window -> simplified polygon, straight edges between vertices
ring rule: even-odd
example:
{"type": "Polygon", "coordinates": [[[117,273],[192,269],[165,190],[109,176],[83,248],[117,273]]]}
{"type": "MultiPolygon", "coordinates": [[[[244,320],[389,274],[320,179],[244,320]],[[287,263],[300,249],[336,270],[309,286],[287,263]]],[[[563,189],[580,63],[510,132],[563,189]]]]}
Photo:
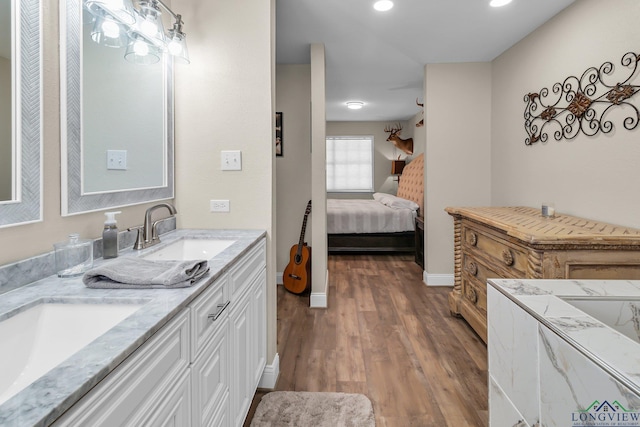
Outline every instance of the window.
{"type": "Polygon", "coordinates": [[[336,136],[334,137],[327,137],[326,148],[327,192],[373,192],[373,136],[336,136]]]}

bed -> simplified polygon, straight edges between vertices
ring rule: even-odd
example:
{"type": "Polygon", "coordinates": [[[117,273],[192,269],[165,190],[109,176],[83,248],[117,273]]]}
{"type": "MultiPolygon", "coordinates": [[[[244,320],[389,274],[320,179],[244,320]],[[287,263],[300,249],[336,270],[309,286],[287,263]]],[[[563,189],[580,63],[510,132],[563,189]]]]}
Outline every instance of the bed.
{"type": "Polygon", "coordinates": [[[374,193],[374,199],[327,199],[327,210],[328,252],[333,253],[366,252],[413,252],[415,248],[415,217],[423,214],[424,193],[423,178],[424,156],[421,154],[408,164],[404,169],[399,182],[397,196],[379,193],[374,193]]]}

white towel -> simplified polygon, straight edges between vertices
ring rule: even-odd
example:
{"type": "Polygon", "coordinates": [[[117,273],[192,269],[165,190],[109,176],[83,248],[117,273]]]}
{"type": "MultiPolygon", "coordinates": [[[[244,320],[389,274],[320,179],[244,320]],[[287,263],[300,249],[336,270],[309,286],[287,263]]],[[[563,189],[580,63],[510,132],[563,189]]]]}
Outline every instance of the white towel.
{"type": "Polygon", "coordinates": [[[84,284],[89,288],[116,289],[182,288],[191,286],[209,271],[208,263],[204,260],[186,261],[154,261],[137,258],[120,258],[86,272],[83,277],[84,284]]]}

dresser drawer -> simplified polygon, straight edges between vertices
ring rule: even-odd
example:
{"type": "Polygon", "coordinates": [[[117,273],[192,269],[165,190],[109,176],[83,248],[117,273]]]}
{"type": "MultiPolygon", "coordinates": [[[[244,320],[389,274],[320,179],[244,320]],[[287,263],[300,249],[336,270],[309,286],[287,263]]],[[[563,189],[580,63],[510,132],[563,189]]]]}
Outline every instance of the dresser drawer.
{"type": "Polygon", "coordinates": [[[485,258],[487,262],[498,274],[492,277],[513,278],[517,278],[524,277],[527,270],[527,254],[521,247],[510,243],[491,233],[488,229],[474,225],[464,224],[462,228],[463,251],[473,253],[478,256],[485,258]]]}
{"type": "Polygon", "coordinates": [[[463,255],[463,272],[462,276],[463,282],[463,297],[479,309],[486,313],[486,284],[488,278],[498,278],[499,276],[488,267],[481,262],[467,255],[463,255]]]}

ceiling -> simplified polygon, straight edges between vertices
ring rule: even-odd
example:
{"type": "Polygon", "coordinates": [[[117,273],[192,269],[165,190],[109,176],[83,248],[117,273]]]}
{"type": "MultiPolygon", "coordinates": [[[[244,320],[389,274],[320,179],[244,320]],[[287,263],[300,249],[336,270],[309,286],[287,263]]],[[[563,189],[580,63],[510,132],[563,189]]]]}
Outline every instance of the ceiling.
{"type": "Polygon", "coordinates": [[[388,12],[379,12],[373,9],[374,0],[276,0],[276,60],[278,64],[310,64],[310,43],[323,43],[325,47],[326,73],[326,117],[328,121],[388,121],[408,119],[421,110],[416,104],[416,98],[422,100],[424,65],[430,63],[475,62],[491,61],[573,2],[575,0],[514,0],[508,5],[501,8],[489,7],[489,0],[394,0],[395,6],[388,12]],[[352,100],[364,101],[365,105],[361,110],[347,110],[345,103],[352,100]]]}

